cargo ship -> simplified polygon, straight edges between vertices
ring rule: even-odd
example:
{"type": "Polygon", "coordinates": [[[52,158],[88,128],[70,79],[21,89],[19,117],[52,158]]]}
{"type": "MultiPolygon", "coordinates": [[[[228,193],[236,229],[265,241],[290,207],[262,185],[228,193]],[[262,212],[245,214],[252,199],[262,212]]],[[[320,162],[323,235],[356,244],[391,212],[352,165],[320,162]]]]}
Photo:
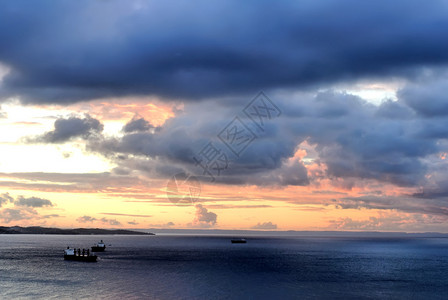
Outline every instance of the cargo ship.
{"type": "Polygon", "coordinates": [[[95,262],[97,261],[97,257],[96,255],[92,255],[88,249],[87,250],[83,249],[72,249],[68,247],[64,251],[64,260],[76,261],[89,262],[95,262]]]}
{"type": "Polygon", "coordinates": [[[233,238],[235,239],[231,239],[231,243],[245,243],[247,242],[246,239],[242,238],[233,238]]]}
{"type": "Polygon", "coordinates": [[[92,252],[104,252],[106,248],[106,246],[103,241],[102,239],[100,242],[95,245],[91,247],[92,252]]]}

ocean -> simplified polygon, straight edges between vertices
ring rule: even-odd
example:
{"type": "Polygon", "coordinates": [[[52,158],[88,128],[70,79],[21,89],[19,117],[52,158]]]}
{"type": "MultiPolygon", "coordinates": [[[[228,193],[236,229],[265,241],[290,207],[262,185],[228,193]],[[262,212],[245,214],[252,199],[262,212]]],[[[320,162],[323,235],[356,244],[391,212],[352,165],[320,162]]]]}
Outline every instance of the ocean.
{"type": "Polygon", "coordinates": [[[0,235],[0,299],[446,299],[448,295],[448,238],[387,238],[259,237],[247,237],[247,244],[230,244],[230,236],[198,236],[176,235],[135,236],[16,235],[0,235]],[[99,253],[98,263],[63,261],[63,250],[67,247],[88,248],[101,239],[108,245],[105,253],[99,253]]]}

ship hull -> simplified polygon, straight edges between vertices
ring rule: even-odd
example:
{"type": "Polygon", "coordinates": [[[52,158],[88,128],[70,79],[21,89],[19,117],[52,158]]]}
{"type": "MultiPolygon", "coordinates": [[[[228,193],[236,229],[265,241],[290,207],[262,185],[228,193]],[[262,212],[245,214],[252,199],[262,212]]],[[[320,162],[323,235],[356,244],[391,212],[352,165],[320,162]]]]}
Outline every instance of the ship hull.
{"type": "Polygon", "coordinates": [[[244,243],[248,242],[244,239],[233,239],[232,238],[231,243],[235,243],[240,244],[240,243],[244,243]]]}
{"type": "Polygon", "coordinates": [[[97,256],[95,255],[84,256],[68,255],[64,255],[64,260],[74,261],[91,262],[96,262],[97,260],[97,256]]]}
{"type": "Polygon", "coordinates": [[[92,252],[104,252],[106,248],[104,245],[104,247],[92,246],[91,248],[92,252]]]}

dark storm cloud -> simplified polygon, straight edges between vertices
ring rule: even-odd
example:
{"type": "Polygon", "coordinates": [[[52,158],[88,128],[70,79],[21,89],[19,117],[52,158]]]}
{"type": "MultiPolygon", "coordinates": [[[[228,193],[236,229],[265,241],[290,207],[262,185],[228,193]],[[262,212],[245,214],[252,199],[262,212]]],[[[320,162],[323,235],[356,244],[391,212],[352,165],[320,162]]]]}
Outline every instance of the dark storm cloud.
{"type": "Polygon", "coordinates": [[[55,121],[54,126],[54,130],[48,132],[40,136],[32,138],[28,138],[28,142],[60,143],[64,143],[74,138],[78,138],[87,139],[92,136],[101,133],[104,127],[99,121],[95,119],[88,115],[85,115],[83,118],[72,116],[68,118],[60,118],[55,121]]]}
{"type": "MultiPolygon", "coordinates": [[[[445,64],[448,60],[448,45],[445,41],[448,24],[446,2],[441,0],[428,2],[413,0],[363,2],[352,0],[318,2],[314,1],[196,1],[192,3],[184,1],[171,2],[99,1],[19,1],[1,1],[0,8],[0,62],[12,70],[2,79],[1,98],[17,96],[25,103],[66,103],[110,96],[143,95],[155,95],[171,98],[197,99],[232,94],[253,94],[261,88],[302,87],[323,83],[344,81],[366,77],[389,76],[414,77],[420,73],[421,67],[445,64]]],[[[435,113],[435,107],[421,111],[427,114],[435,113]]]]}
{"type": "MultiPolygon", "coordinates": [[[[100,140],[89,140],[88,150],[101,153],[108,157],[112,157],[116,163],[128,169],[137,169],[157,176],[170,177],[177,173],[187,170],[192,174],[201,175],[203,171],[195,165],[194,158],[207,143],[209,138],[221,147],[216,140],[216,135],[219,131],[213,129],[218,127],[216,123],[225,125],[225,119],[217,118],[213,119],[201,118],[210,124],[198,123],[192,125],[192,120],[199,118],[202,110],[197,109],[195,114],[177,118],[168,123],[157,132],[133,133],[126,134],[121,138],[107,138],[100,140]],[[185,124],[191,124],[188,128],[185,124]]],[[[272,133],[259,138],[251,144],[249,150],[238,159],[227,153],[229,166],[219,179],[219,182],[237,184],[245,184],[250,183],[260,185],[304,185],[309,184],[306,169],[300,161],[296,161],[290,164],[284,164],[282,161],[292,156],[297,145],[297,139],[286,135],[272,133]]]]}
{"type": "MultiPolygon", "coordinates": [[[[203,128],[207,127],[208,119],[204,117],[191,124],[191,118],[184,113],[183,117],[168,120],[165,127],[160,130],[152,132],[130,132],[119,138],[106,138],[102,140],[92,140],[88,146],[93,150],[108,155],[120,154],[127,155],[140,155],[150,157],[164,157],[170,160],[180,162],[193,162],[192,158],[194,149],[202,145],[211,133],[206,133],[205,137],[197,137],[198,132],[203,128]],[[186,122],[189,122],[191,126],[186,127],[186,122]]],[[[126,157],[120,156],[119,155],[118,159],[122,159],[126,157]]],[[[195,114],[195,118],[199,117],[195,114]]]]}
{"type": "Polygon", "coordinates": [[[136,132],[143,132],[148,131],[153,128],[154,128],[154,126],[148,122],[148,121],[141,117],[135,116],[132,120],[125,124],[124,128],[123,126],[123,130],[125,133],[136,132]]]}
{"type": "Polygon", "coordinates": [[[360,98],[344,94],[332,93],[321,93],[313,100],[300,102],[302,116],[291,123],[291,127],[295,134],[307,136],[308,143],[316,145],[319,158],[327,165],[327,176],[343,178],[374,179],[404,186],[409,186],[421,183],[427,171],[428,165],[424,163],[422,159],[441,150],[438,139],[424,137],[431,132],[424,129],[423,124],[428,120],[408,117],[415,114],[401,98],[395,103],[386,102],[378,107],[364,101],[360,98]],[[394,106],[393,110],[385,114],[385,106],[394,106]]]}
{"type": "MultiPolygon", "coordinates": [[[[130,132],[121,137],[106,137],[102,139],[90,139],[88,145],[88,150],[100,153],[114,160],[122,170],[139,170],[161,177],[170,177],[174,174],[186,171],[198,175],[203,172],[196,165],[194,157],[206,145],[211,141],[217,146],[222,147],[228,157],[229,167],[218,180],[224,183],[243,184],[250,183],[260,185],[276,184],[283,185],[305,185],[309,183],[306,170],[302,163],[298,161],[287,164],[283,162],[293,155],[297,146],[304,138],[300,136],[295,137],[288,131],[286,123],[270,124],[265,129],[249,147],[247,151],[242,153],[240,158],[236,159],[217,137],[218,133],[229,123],[243,106],[235,102],[234,106],[216,107],[215,103],[196,103],[188,106],[174,118],[169,119],[159,130],[140,132],[130,132]]],[[[244,122],[251,122],[247,117],[244,122]]]]}
{"type": "Polygon", "coordinates": [[[447,79],[442,77],[443,78],[431,78],[427,79],[423,82],[412,85],[402,89],[399,93],[400,98],[417,113],[427,118],[436,117],[444,117],[448,116],[447,85],[447,79]]]}
{"type": "Polygon", "coordinates": [[[379,107],[377,111],[377,116],[383,118],[387,119],[404,120],[409,119],[415,117],[415,114],[413,110],[405,104],[400,102],[395,101],[388,99],[390,100],[385,100],[379,107]]]}
{"type": "MultiPolygon", "coordinates": [[[[298,146],[304,141],[313,146],[316,152],[315,162],[326,164],[325,178],[371,179],[403,186],[423,185],[427,180],[426,175],[434,170],[432,159],[441,160],[435,155],[448,149],[440,142],[446,139],[446,120],[442,118],[428,118],[418,113],[417,109],[409,105],[405,99],[401,98],[394,102],[388,101],[376,106],[350,94],[327,91],[315,94],[307,93],[296,95],[272,97],[284,112],[282,116],[267,124],[264,132],[259,132],[258,136],[239,157],[235,157],[216,136],[228,123],[238,111],[235,107],[218,107],[213,110],[206,104],[189,104],[183,113],[169,120],[160,130],[152,132],[134,132],[126,134],[122,137],[98,139],[89,141],[89,150],[101,153],[112,158],[123,168],[140,170],[161,177],[170,177],[174,174],[184,171],[200,176],[204,172],[193,159],[210,140],[228,155],[229,165],[218,178],[218,182],[233,184],[278,185],[306,185],[319,178],[309,177],[306,167],[301,159],[293,159],[298,146]]],[[[246,122],[250,123],[250,119],[242,119],[246,122]]]]}

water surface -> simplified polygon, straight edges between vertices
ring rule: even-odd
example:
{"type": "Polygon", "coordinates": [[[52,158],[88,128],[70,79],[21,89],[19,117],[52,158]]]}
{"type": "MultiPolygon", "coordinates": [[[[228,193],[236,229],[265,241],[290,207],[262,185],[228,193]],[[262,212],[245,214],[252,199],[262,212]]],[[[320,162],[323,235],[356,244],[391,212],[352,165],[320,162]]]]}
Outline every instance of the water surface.
{"type": "Polygon", "coordinates": [[[448,293],[448,240],[441,238],[303,238],[248,237],[248,244],[231,244],[229,236],[187,236],[175,235],[139,236],[78,236],[56,235],[0,235],[0,299],[31,298],[36,299],[88,299],[92,298],[109,299],[321,299],[370,299],[383,298],[404,299],[444,299],[448,293]],[[86,263],[63,260],[63,249],[67,247],[87,248],[102,238],[109,245],[105,252],[98,254],[100,258],[97,263],[86,263]]]}

